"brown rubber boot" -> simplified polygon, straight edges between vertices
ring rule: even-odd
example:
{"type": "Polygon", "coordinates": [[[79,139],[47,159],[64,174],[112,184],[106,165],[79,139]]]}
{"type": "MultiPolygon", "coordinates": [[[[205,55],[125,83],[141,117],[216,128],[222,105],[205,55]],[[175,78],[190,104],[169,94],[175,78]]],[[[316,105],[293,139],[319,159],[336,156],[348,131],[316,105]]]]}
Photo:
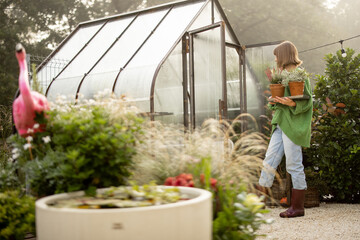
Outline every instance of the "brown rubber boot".
{"type": "Polygon", "coordinates": [[[285,218],[287,218],[300,217],[305,215],[304,206],[305,194],[305,190],[302,190],[292,189],[291,206],[290,208],[285,211],[281,213],[280,212],[280,217],[285,218]]]}

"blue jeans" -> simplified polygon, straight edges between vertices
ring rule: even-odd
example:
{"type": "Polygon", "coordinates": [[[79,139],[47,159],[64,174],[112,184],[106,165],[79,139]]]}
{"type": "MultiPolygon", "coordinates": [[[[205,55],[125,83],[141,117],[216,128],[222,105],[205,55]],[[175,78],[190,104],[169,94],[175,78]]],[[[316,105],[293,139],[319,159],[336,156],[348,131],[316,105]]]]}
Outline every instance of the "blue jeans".
{"type": "Polygon", "coordinates": [[[293,187],[294,189],[303,190],[307,188],[307,186],[305,178],[304,167],[302,163],[303,159],[302,154],[302,150],[301,146],[294,144],[282,131],[278,125],[277,127],[272,135],[263,163],[264,167],[263,167],[259,181],[259,185],[266,187],[271,187],[273,183],[275,175],[276,170],[281,161],[284,154],[286,158],[286,171],[291,175],[293,187]]]}

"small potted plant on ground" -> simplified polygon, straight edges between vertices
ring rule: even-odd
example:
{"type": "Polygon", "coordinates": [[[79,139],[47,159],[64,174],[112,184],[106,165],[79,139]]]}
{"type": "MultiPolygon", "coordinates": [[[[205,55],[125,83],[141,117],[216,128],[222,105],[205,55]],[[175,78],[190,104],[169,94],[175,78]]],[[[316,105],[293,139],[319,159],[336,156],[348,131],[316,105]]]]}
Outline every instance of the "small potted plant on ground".
{"type": "Polygon", "coordinates": [[[308,167],[306,168],[305,169],[306,179],[308,187],[305,195],[305,199],[304,206],[308,208],[315,207],[319,207],[320,201],[320,190],[324,190],[328,188],[327,187],[326,183],[320,178],[320,173],[313,168],[315,167],[308,167]]]}
{"type": "Polygon", "coordinates": [[[268,67],[265,71],[269,81],[270,81],[270,85],[269,85],[272,97],[273,98],[277,97],[275,96],[283,97],[285,88],[283,84],[282,85],[283,77],[282,70],[281,72],[278,68],[277,71],[274,67],[272,70],[269,68],[268,67]]]}
{"type": "Polygon", "coordinates": [[[289,87],[290,92],[291,96],[296,96],[303,95],[304,89],[304,84],[305,80],[308,76],[308,73],[302,68],[297,68],[292,71],[285,71],[284,74],[284,78],[283,83],[286,87],[287,84],[289,87]]]}

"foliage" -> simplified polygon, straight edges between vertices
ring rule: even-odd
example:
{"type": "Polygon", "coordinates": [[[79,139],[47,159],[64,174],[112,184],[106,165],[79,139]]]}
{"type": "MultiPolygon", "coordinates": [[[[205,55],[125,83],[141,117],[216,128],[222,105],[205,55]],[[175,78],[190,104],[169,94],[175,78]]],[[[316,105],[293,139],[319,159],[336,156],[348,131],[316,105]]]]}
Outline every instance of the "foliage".
{"type": "Polygon", "coordinates": [[[281,71],[278,69],[274,69],[276,68],[271,69],[267,68],[265,72],[267,76],[270,83],[271,84],[282,84],[284,76],[283,72],[285,71],[281,71]]]}
{"type": "Polygon", "coordinates": [[[12,108],[9,106],[0,105],[0,143],[4,145],[2,146],[5,147],[6,141],[5,141],[7,137],[11,135],[12,131],[12,108]]]}
{"type": "Polygon", "coordinates": [[[261,198],[251,193],[250,194],[246,193],[246,187],[240,183],[235,184],[231,180],[229,185],[223,182],[227,182],[226,178],[222,178],[223,183],[216,180],[217,179],[211,177],[211,162],[209,158],[205,158],[200,161],[190,164],[189,171],[193,174],[181,174],[175,177],[166,178],[165,185],[178,186],[198,187],[212,192],[213,196],[213,239],[254,239],[258,236],[256,233],[262,223],[263,224],[272,222],[264,219],[263,213],[267,213],[269,211],[264,209],[264,204],[261,198]],[[200,178],[197,177],[193,178],[193,175],[198,177],[200,172],[200,178]]]}
{"type": "Polygon", "coordinates": [[[263,135],[255,131],[249,131],[242,133],[236,133],[232,125],[212,119],[209,119],[203,123],[202,127],[191,132],[184,132],[183,126],[169,125],[165,125],[158,122],[152,122],[151,126],[144,126],[144,134],[142,137],[142,144],[136,147],[137,154],[134,158],[136,166],[132,179],[140,184],[154,180],[159,184],[163,183],[169,177],[173,177],[183,173],[192,173],[196,182],[199,178],[201,173],[222,178],[228,178],[235,182],[245,182],[249,183],[257,181],[258,175],[262,165],[262,159],[267,147],[267,141],[263,135]],[[210,162],[212,168],[207,168],[205,162],[210,162]],[[202,165],[195,165],[205,163],[202,165]]]}
{"type": "Polygon", "coordinates": [[[360,108],[360,88],[358,82],[360,78],[360,55],[354,56],[354,51],[347,48],[347,56],[342,58],[340,50],[334,55],[330,54],[326,56],[327,67],[325,76],[318,76],[317,83],[314,92],[316,100],[314,115],[312,141],[311,148],[306,151],[308,160],[313,166],[318,167],[321,178],[326,182],[329,189],[329,194],[333,195],[335,200],[345,202],[360,202],[360,166],[357,161],[360,157],[360,120],[359,116],[360,108]]]}
{"type": "Polygon", "coordinates": [[[0,192],[8,191],[18,189],[20,188],[21,184],[16,171],[18,170],[17,162],[10,162],[6,163],[2,164],[4,165],[0,165],[0,192]]]}
{"type": "Polygon", "coordinates": [[[327,186],[326,182],[323,181],[320,176],[320,172],[313,167],[306,167],[304,171],[306,176],[306,181],[309,189],[310,188],[315,188],[319,190],[321,194],[326,194],[328,190],[328,186],[327,186]]]}
{"type": "Polygon", "coordinates": [[[245,193],[246,189],[245,185],[249,185],[258,179],[258,175],[262,165],[262,157],[266,150],[267,142],[262,134],[251,130],[241,133],[235,133],[233,126],[209,118],[202,126],[201,129],[197,129],[190,133],[177,126],[164,125],[154,121],[151,129],[144,128],[144,135],[142,144],[135,158],[136,168],[132,179],[138,182],[155,180],[160,184],[203,188],[212,192],[213,196],[214,231],[214,239],[255,239],[256,231],[260,225],[266,222],[260,214],[266,212],[254,206],[263,206],[257,196],[245,193]],[[246,204],[242,207],[236,203],[243,204],[245,200],[246,204]],[[230,141],[230,136],[235,142],[230,141]],[[242,199],[244,195],[246,200],[242,199]]]}
{"type": "Polygon", "coordinates": [[[175,187],[169,187],[165,188],[157,185],[153,182],[141,186],[131,183],[131,186],[125,186],[113,187],[106,189],[99,189],[95,197],[90,197],[80,196],[63,199],[59,199],[51,204],[52,207],[61,208],[95,209],[104,208],[124,208],[137,207],[154,206],[178,202],[181,198],[180,190],[175,187]]]}
{"type": "Polygon", "coordinates": [[[245,193],[244,189],[234,188],[234,186],[227,186],[225,187],[219,187],[217,196],[220,203],[221,208],[213,222],[213,240],[240,240],[254,239],[258,236],[256,232],[259,228],[261,224],[271,223],[271,221],[264,219],[262,214],[269,211],[264,209],[264,203],[261,202],[261,198],[252,193],[245,193]]]}
{"type": "Polygon", "coordinates": [[[43,90],[42,86],[41,86],[37,76],[36,66],[35,64],[31,64],[32,74],[32,79],[31,86],[32,90],[38,92],[42,94],[44,94],[44,90],[43,90]]]}
{"type": "Polygon", "coordinates": [[[27,233],[35,233],[35,203],[33,198],[26,196],[19,197],[19,192],[15,191],[7,191],[0,194],[0,239],[11,239],[22,240],[27,233]]]}
{"type": "Polygon", "coordinates": [[[308,79],[309,75],[305,70],[306,69],[301,68],[297,68],[291,71],[283,71],[283,75],[284,75],[282,83],[285,86],[287,86],[289,82],[304,82],[307,77],[308,79]]]}
{"type": "Polygon", "coordinates": [[[132,158],[135,154],[136,139],[141,130],[142,119],[138,118],[133,112],[127,112],[122,100],[110,99],[107,102],[85,101],[76,105],[66,104],[56,107],[52,105],[52,110],[48,111],[46,118],[39,116],[38,123],[44,121],[46,125],[46,132],[36,132],[33,136],[25,138],[15,135],[10,138],[22,170],[27,172],[33,194],[40,196],[63,192],[69,192],[79,190],[85,190],[88,195],[94,194],[97,187],[105,187],[121,185],[125,183],[130,174],[132,163],[132,158]]]}

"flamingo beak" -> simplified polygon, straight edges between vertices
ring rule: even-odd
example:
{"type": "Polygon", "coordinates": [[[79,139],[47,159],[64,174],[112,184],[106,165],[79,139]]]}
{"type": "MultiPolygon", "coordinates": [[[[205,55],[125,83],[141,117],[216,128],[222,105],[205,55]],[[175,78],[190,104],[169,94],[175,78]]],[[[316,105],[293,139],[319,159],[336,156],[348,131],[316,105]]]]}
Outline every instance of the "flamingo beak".
{"type": "Polygon", "coordinates": [[[21,60],[25,59],[26,52],[24,46],[23,48],[22,44],[18,43],[15,48],[16,52],[16,56],[17,56],[19,60],[21,60]]]}

